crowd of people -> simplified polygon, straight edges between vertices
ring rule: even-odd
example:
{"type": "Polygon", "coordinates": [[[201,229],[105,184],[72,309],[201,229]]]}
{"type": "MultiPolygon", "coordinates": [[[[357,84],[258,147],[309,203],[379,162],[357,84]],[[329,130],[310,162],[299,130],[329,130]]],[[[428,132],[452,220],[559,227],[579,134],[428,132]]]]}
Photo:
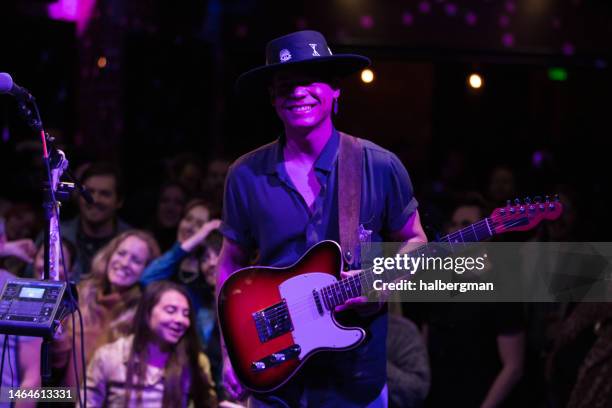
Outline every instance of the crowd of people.
{"type": "MultiPolygon", "coordinates": [[[[215,273],[223,236],[219,232],[223,175],[214,174],[214,182],[203,176],[191,185],[179,176],[161,184],[152,219],[135,228],[118,216],[125,197],[118,168],[108,163],[92,163],[82,168],[81,180],[96,201],[88,205],[81,197],[74,197],[75,215],[61,223],[63,252],[67,271],[59,271],[78,283],[79,303],[84,319],[86,373],[72,370],[72,327],[68,319],[52,345],[53,384],[74,386],[87,375],[88,403],[97,407],[104,398],[110,406],[124,406],[126,398],[152,401],[188,395],[206,406],[227,396],[223,388],[221,345],[214,300],[215,273]],[[126,397],[123,387],[115,386],[130,378],[128,371],[146,379],[144,387],[126,397]],[[174,396],[164,393],[165,386],[178,391],[182,368],[193,383],[174,396]]],[[[391,407],[431,406],[518,406],[528,402],[530,406],[562,406],[571,401],[574,406],[594,406],[584,402],[605,398],[592,394],[591,372],[603,381],[610,360],[602,360],[610,346],[609,328],[610,308],[605,304],[499,304],[487,307],[477,304],[425,304],[407,303],[389,319],[387,370],[391,407]]],[[[11,276],[42,277],[43,257],[40,215],[34,203],[14,202],[3,212],[4,234],[1,247],[3,282],[11,276]]],[[[430,210],[434,214],[446,214],[442,231],[452,232],[484,218],[491,209],[514,195],[517,189],[512,171],[505,167],[492,170],[488,185],[479,192],[447,191],[453,205],[430,210]]],[[[10,337],[8,358],[15,367],[13,379],[5,368],[3,386],[19,383],[23,388],[40,385],[40,339],[10,337]]],[[[524,240],[572,241],[576,239],[576,217],[571,194],[561,194],[566,210],[560,220],[542,225],[524,240]]]]}

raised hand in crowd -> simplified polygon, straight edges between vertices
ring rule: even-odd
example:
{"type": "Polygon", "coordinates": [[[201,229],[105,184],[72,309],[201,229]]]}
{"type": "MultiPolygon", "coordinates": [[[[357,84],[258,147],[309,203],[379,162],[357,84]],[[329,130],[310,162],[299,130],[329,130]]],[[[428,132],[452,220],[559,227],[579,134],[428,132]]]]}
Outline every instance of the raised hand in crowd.
{"type": "Polygon", "coordinates": [[[213,219],[206,222],[192,235],[181,244],[182,249],[188,252],[190,252],[198,246],[209,236],[212,231],[216,230],[220,227],[221,223],[221,219],[213,219]]]}
{"type": "Polygon", "coordinates": [[[0,243],[0,257],[14,257],[18,258],[23,261],[29,263],[33,262],[33,258],[36,252],[36,246],[32,239],[21,239],[20,240],[10,241],[0,243]]]}

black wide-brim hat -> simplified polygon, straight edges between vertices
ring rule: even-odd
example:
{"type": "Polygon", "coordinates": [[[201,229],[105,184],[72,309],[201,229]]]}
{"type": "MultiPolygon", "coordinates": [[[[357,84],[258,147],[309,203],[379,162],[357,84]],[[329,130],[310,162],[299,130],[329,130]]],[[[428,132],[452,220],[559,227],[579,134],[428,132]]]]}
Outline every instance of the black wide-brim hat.
{"type": "Polygon", "coordinates": [[[316,31],[306,30],[296,32],[271,40],[266,47],[266,64],[248,71],[239,76],[236,82],[236,88],[239,93],[260,90],[269,85],[275,73],[282,70],[302,68],[316,70],[332,77],[344,77],[356,72],[370,65],[370,59],[364,56],[353,54],[332,54],[323,35],[316,31]]]}

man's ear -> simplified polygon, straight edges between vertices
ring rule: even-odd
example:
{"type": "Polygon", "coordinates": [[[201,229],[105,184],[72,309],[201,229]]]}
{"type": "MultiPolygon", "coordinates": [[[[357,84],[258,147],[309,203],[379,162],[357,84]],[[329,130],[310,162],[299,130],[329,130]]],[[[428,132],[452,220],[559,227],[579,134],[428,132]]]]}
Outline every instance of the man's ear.
{"type": "Polygon", "coordinates": [[[333,95],[334,99],[338,99],[341,93],[341,90],[338,88],[334,88],[333,93],[333,95]]]}

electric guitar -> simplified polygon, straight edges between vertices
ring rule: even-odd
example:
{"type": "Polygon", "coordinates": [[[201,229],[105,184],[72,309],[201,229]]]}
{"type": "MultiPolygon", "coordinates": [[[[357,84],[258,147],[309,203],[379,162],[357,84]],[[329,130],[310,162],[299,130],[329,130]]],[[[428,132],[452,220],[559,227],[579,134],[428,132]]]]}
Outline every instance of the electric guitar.
{"type": "MultiPolygon", "coordinates": [[[[219,323],[229,357],[236,375],[245,387],[256,392],[269,392],[277,389],[288,381],[313,354],[323,351],[343,351],[357,347],[365,338],[365,331],[358,327],[343,327],[334,319],[334,309],[350,298],[361,296],[366,293],[366,285],[374,280],[373,272],[366,270],[347,279],[339,280],[343,262],[339,245],[333,241],[322,241],[314,246],[293,265],[285,268],[278,268],[261,266],[244,268],[235,272],[225,281],[220,290],[218,300],[219,323]]],[[[553,220],[558,218],[563,210],[559,200],[540,199],[536,196],[535,202],[515,200],[515,204],[495,209],[489,217],[438,240],[442,243],[456,243],[481,241],[506,232],[531,230],[544,219],[553,220]]]]}

